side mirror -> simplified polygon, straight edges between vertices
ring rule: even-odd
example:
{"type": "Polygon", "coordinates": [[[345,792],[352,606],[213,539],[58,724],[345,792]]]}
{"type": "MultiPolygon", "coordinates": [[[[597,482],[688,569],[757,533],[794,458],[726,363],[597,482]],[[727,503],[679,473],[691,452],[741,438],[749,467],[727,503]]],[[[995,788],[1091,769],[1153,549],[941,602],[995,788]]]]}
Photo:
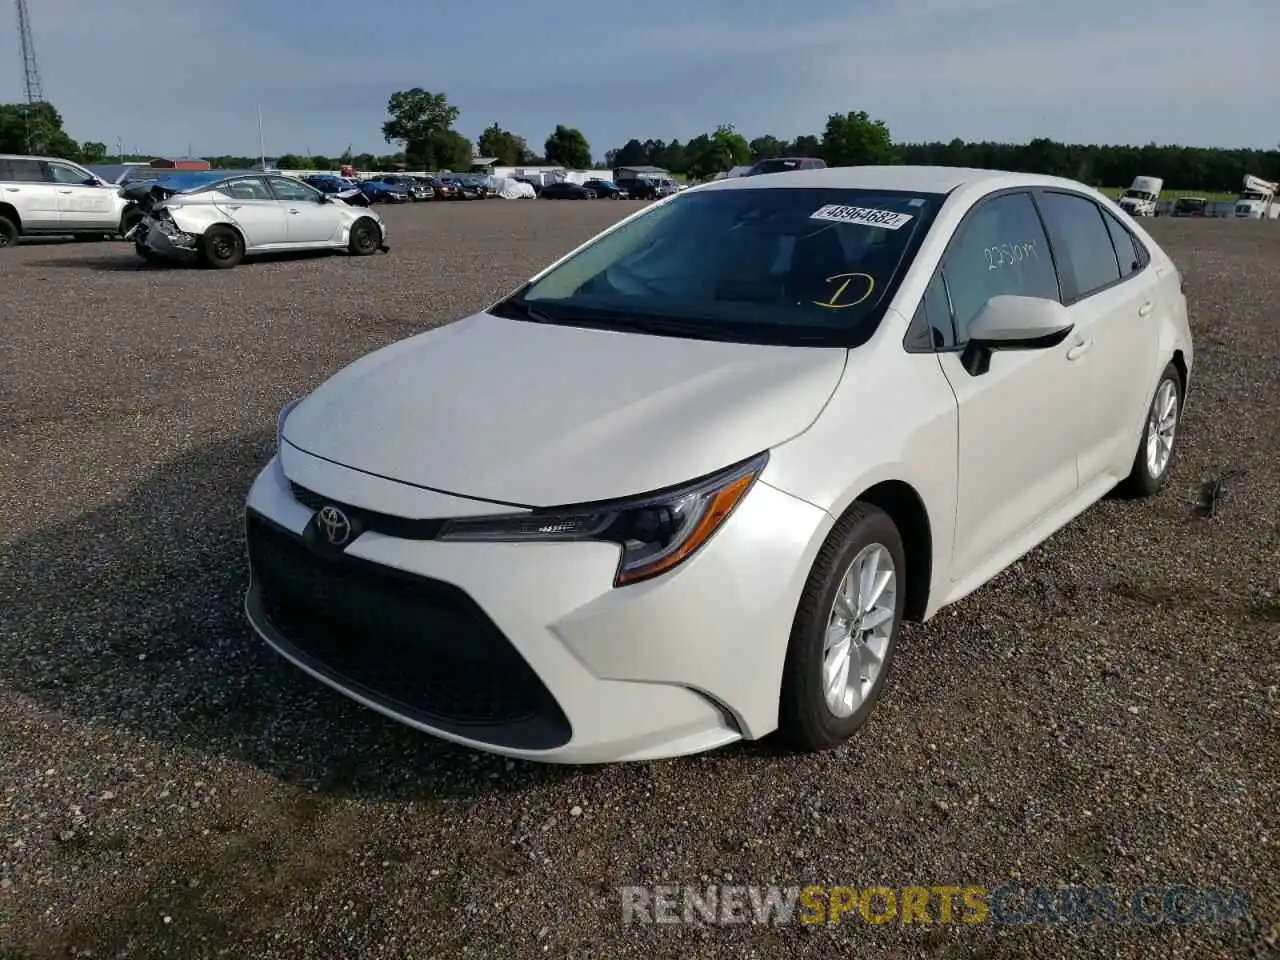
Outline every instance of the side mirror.
{"type": "Polygon", "coordinates": [[[1052,348],[1062,343],[1074,327],[1067,308],[1055,300],[1013,295],[999,295],[990,299],[969,326],[969,339],[961,356],[961,363],[971,376],[980,376],[988,371],[992,352],[1002,350],[1038,350],[1052,348]]]}

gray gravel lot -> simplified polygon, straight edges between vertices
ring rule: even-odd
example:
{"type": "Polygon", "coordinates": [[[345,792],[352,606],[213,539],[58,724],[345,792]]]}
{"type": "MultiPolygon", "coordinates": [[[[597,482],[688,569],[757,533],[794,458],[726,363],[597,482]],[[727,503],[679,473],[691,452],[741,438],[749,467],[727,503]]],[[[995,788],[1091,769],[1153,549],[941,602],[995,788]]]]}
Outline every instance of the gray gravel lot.
{"type": "Polygon", "coordinates": [[[478,309],[633,206],[629,203],[487,202],[390,209],[392,254],[366,260],[324,257],[249,264],[228,272],[140,269],[128,245],[39,243],[0,255],[0,423],[0,957],[379,957],[1236,957],[1273,951],[1280,928],[1277,709],[1280,567],[1280,224],[1158,220],[1151,227],[1185,270],[1198,352],[1179,462],[1170,487],[1151,503],[1104,502],[971,598],[906,636],[886,698],[868,728],[847,748],[814,758],[749,744],[692,759],[606,768],[547,768],[470,753],[393,724],[321,687],[270,653],[242,622],[241,497],[270,451],[277,408],[368,350],[478,309]],[[622,927],[617,884],[746,883],[933,885],[1186,884],[1251,890],[1252,920],[1241,924],[1129,926],[870,925],[852,916],[836,927],[622,927]],[[1216,517],[1197,515],[1203,482],[1226,477],[1216,517]]]}

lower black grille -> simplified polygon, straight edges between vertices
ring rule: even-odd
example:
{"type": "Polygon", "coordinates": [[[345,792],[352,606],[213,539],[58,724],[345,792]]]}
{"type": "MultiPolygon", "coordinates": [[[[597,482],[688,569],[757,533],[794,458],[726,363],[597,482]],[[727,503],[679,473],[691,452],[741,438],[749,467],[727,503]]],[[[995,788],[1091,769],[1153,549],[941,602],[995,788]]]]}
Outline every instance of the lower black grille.
{"type": "Polygon", "coordinates": [[[359,695],[442,730],[496,745],[527,749],[548,749],[565,744],[570,738],[569,722],[547,688],[485,613],[466,593],[449,584],[406,574],[350,556],[318,556],[298,537],[250,511],[246,531],[257,611],[292,654],[359,695]]]}

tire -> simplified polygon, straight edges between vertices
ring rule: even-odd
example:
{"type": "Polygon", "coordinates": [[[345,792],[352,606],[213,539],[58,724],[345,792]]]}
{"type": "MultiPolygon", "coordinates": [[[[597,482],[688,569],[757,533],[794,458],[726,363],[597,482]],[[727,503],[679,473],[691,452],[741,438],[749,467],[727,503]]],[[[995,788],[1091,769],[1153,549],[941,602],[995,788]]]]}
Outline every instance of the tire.
{"type": "Polygon", "coordinates": [[[778,733],[792,746],[805,751],[825,750],[843,743],[865,724],[881,695],[895,652],[902,623],[906,592],[906,560],[900,533],[888,514],[872,505],[856,502],[834,528],[818,554],[802,594],[793,625],[782,679],[778,733]],[[855,622],[878,620],[869,634],[855,628],[846,645],[858,661],[845,668],[846,677],[852,667],[868,668],[857,692],[845,680],[840,690],[844,705],[837,713],[824,692],[829,631],[840,610],[835,605],[847,578],[867,560],[893,575],[874,602],[855,622]]]}
{"type": "Polygon", "coordinates": [[[222,225],[215,225],[207,230],[199,242],[199,253],[201,262],[204,266],[214,269],[230,269],[241,263],[244,257],[244,243],[238,232],[230,227],[222,225]]]}
{"type": "Polygon", "coordinates": [[[18,227],[14,222],[4,216],[0,216],[0,249],[4,249],[14,247],[17,245],[20,234],[18,227]]]}
{"type": "Polygon", "coordinates": [[[381,232],[374,221],[366,217],[362,217],[353,224],[349,233],[348,253],[353,256],[369,256],[377,252],[381,242],[381,232]]]}
{"type": "Polygon", "coordinates": [[[1183,402],[1183,391],[1181,377],[1176,367],[1171,362],[1162,373],[1149,405],[1141,438],[1129,476],[1116,489],[1122,497],[1141,498],[1153,496],[1165,485],[1176,456],[1176,442],[1183,402]]]}
{"type": "Polygon", "coordinates": [[[124,211],[122,215],[119,232],[121,236],[125,235],[144,218],[141,211],[135,208],[124,211]]]}

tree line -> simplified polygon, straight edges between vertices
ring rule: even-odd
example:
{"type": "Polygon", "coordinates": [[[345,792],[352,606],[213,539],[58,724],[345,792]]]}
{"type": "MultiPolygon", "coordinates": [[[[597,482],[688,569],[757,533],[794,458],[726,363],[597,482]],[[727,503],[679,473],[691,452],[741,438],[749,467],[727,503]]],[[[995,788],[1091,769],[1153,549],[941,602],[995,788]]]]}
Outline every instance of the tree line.
{"type": "MultiPolygon", "coordinates": [[[[1066,144],[1042,137],[1023,144],[953,140],[948,142],[894,143],[888,125],[862,111],[831,114],[821,132],[788,139],[767,135],[749,139],[727,123],[687,141],[636,138],[605,152],[599,164],[581,130],[558,124],[536,151],[524,138],[494,122],[474,142],[454,128],[461,112],[442,94],[414,88],[390,94],[382,130],[385,141],[397,149],[385,154],[342,152],[339,156],[288,154],[275,158],[282,169],[336,169],[347,163],[361,170],[417,169],[469,170],[474,156],[494,157],[501,165],[556,165],[571,169],[650,165],[696,180],[768,157],[819,156],[832,166],[863,164],[917,164],[978,167],[1062,176],[1098,186],[1124,186],[1140,175],[1158,176],[1175,189],[1233,193],[1246,173],[1280,182],[1280,150],[1238,149],[1164,145],[1130,145],[1066,144]]],[[[64,131],[62,117],[52,105],[0,104],[0,152],[49,154],[92,163],[109,160],[106,144],[90,141],[79,144],[64,131]]],[[[243,168],[258,162],[257,156],[204,156],[214,167],[243,168]]],[[[151,155],[118,158],[149,160],[151,155]]]]}

